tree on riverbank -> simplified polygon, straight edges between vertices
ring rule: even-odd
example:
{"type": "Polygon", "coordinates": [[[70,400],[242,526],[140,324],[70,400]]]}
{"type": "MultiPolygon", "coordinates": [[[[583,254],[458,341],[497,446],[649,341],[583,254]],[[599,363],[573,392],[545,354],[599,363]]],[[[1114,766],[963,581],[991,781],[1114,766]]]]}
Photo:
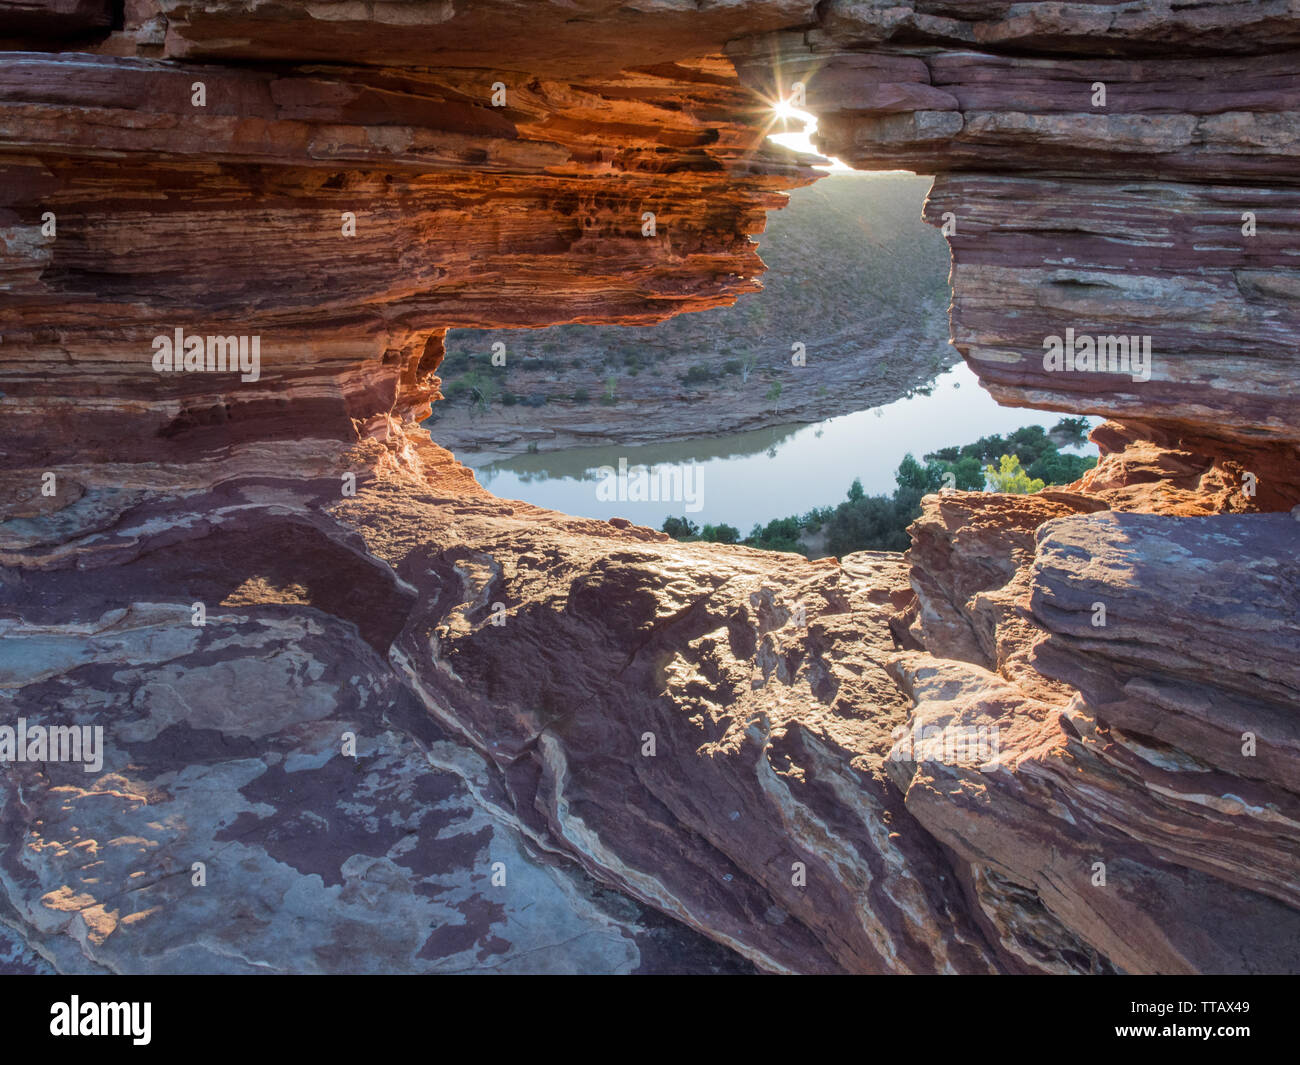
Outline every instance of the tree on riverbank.
{"type": "MultiPolygon", "coordinates": [[[[807,539],[820,535],[828,554],[840,556],[861,550],[905,551],[911,544],[906,529],[920,513],[922,497],[949,487],[962,490],[1024,493],[1040,490],[1048,484],[1071,484],[1098,460],[1061,452],[1042,426],[1029,426],[1006,436],[994,435],[964,446],[947,448],[926,455],[924,464],[907,453],[895,473],[896,489],[892,495],[867,496],[859,479],[854,480],[844,501],[835,506],[816,508],[804,515],[778,519],[754,527],[742,543],[756,548],[810,554],[807,539]]],[[[663,531],[682,541],[737,542],[718,535],[716,529],[736,533],[732,526],[706,526],[700,531],[689,519],[670,517],[663,522],[663,531]]]]}

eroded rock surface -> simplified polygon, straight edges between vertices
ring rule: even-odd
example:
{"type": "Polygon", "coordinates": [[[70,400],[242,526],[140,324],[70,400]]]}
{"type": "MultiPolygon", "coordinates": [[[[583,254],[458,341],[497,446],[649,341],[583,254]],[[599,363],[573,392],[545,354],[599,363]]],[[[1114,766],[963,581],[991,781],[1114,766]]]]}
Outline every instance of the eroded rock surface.
{"type": "MultiPolygon", "coordinates": [[[[911,729],[997,734],[997,754],[979,766],[937,757],[918,763],[890,759],[890,770],[907,792],[907,809],[969,865],[963,879],[1008,950],[1042,959],[1042,946],[1021,941],[1041,908],[1121,970],[1163,972],[1290,971],[1300,950],[1300,918],[1293,889],[1297,806],[1295,649],[1300,638],[1300,586],[1293,567],[1298,524],[1287,515],[1181,517],[1113,512],[1058,517],[1039,526],[1014,616],[998,626],[994,639],[1012,629],[1011,653],[995,663],[960,662],[914,651],[899,657],[892,667],[918,704],[911,729]]],[[[970,622],[990,629],[986,598],[977,593],[965,602],[970,622]]]]}
{"type": "Polygon", "coordinates": [[[1298,970],[1297,589],[1294,190],[1297,15],[1288,4],[655,3],[299,4],[135,0],[123,6],[26,0],[0,4],[0,394],[0,723],[102,727],[102,761],[7,760],[0,780],[0,967],[8,971],[1173,972],[1298,970]],[[802,76],[825,149],[858,165],[936,172],[928,217],[953,228],[953,340],[1001,401],[1107,414],[1101,464],[1077,485],[1027,498],[958,493],[927,498],[910,554],[823,560],[677,542],[620,520],[601,524],[492,498],[424,432],[446,329],[594,321],[643,325],[752,292],[762,266],[749,239],[787,189],[814,179],[807,161],[764,145],[772,100],[802,76]],[[1150,378],[1045,370],[1043,337],[1064,332],[1153,336],[1150,378]],[[259,336],[258,373],[154,372],[154,337],[259,336]]]}
{"type": "Polygon", "coordinates": [[[265,476],[216,485],[169,512],[125,502],[104,527],[72,543],[58,568],[22,567],[37,555],[16,551],[5,597],[5,687],[11,715],[104,726],[103,773],[65,765],[10,767],[4,808],[14,841],[4,857],[4,885],[28,942],[61,968],[364,971],[739,969],[747,961],[777,971],[981,971],[999,967],[965,913],[947,858],[914,824],[879,766],[908,705],[886,673],[890,613],[909,595],[898,556],[855,555],[841,566],[746,550],[686,549],[658,534],[503,504],[476,492],[451,499],[408,478],[384,477],[343,502],[332,485],[265,476]],[[205,626],[192,625],[192,602],[208,604],[205,626]],[[207,887],[192,884],[192,862],[205,863],[207,887]],[[356,736],[356,758],[342,754],[345,733],[356,736]]]}

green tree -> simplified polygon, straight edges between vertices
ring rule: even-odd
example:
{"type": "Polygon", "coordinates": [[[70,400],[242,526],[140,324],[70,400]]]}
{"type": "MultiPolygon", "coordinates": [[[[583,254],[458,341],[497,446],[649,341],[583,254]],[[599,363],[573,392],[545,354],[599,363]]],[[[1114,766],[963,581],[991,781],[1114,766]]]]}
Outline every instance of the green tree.
{"type": "Polygon", "coordinates": [[[945,468],[942,464],[932,461],[923,466],[908,452],[900,463],[895,476],[898,492],[910,498],[914,496],[918,503],[922,496],[938,491],[942,487],[945,468]]]}
{"type": "Polygon", "coordinates": [[[1030,465],[1027,472],[1032,477],[1038,478],[1051,485],[1069,484],[1079,479],[1088,470],[1094,467],[1097,462],[1096,457],[1086,457],[1068,453],[1055,452],[1041,457],[1030,465]]]}
{"type": "Polygon", "coordinates": [[[668,516],[664,521],[661,527],[662,531],[677,540],[685,540],[698,535],[699,529],[697,524],[684,517],[668,516]]]}
{"type": "Polygon", "coordinates": [[[872,496],[841,503],[825,525],[827,551],[838,556],[861,550],[904,550],[911,544],[905,530],[910,519],[900,512],[894,500],[884,496],[872,496]]]}
{"type": "Polygon", "coordinates": [[[938,461],[937,465],[945,472],[953,473],[954,480],[954,487],[959,490],[968,491],[983,491],[985,487],[985,477],[983,467],[979,459],[974,456],[969,455],[960,458],[955,461],[938,461]]]}
{"type": "Polygon", "coordinates": [[[1043,480],[1030,477],[1027,471],[1021,468],[1019,456],[1005,454],[1000,456],[998,468],[991,465],[985,466],[985,473],[989,486],[993,491],[1014,494],[1025,494],[1039,491],[1046,486],[1043,480]]]}
{"type": "Polygon", "coordinates": [[[805,553],[807,549],[799,542],[802,531],[802,523],[797,516],[771,520],[766,526],[755,524],[749,537],[744,541],[747,545],[769,550],[774,550],[805,553]]]}
{"type": "Polygon", "coordinates": [[[831,507],[814,508],[801,517],[799,521],[802,528],[810,533],[817,533],[832,516],[835,508],[831,507]]]}
{"type": "Polygon", "coordinates": [[[1022,466],[1026,467],[1045,455],[1056,453],[1057,449],[1041,425],[1032,425],[1015,430],[1009,437],[1010,446],[1009,451],[1020,459],[1022,466]]]}
{"type": "Polygon", "coordinates": [[[740,533],[738,529],[724,523],[716,526],[709,524],[704,525],[700,532],[701,539],[707,542],[714,542],[726,544],[737,544],[740,540],[740,533]]]}
{"type": "Polygon", "coordinates": [[[1062,446],[1080,446],[1086,443],[1089,431],[1088,420],[1084,417],[1066,417],[1059,420],[1050,432],[1051,436],[1059,440],[1062,446]]]}

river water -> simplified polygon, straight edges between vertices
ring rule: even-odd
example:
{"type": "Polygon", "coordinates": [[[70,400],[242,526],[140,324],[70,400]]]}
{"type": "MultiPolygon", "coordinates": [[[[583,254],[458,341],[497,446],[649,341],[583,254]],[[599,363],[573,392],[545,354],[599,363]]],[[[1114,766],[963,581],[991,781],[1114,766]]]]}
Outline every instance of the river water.
{"type": "MultiPolygon", "coordinates": [[[[592,447],[514,457],[475,470],[480,482],[500,498],[522,500],[569,514],[602,519],[617,516],[657,529],[668,515],[684,515],[699,524],[727,522],[747,534],[753,525],[842,502],[854,478],[860,479],[867,494],[892,494],[895,470],[907,452],[919,459],[927,452],[1036,424],[1050,430],[1062,414],[998,406],[963,362],[936,378],[931,395],[916,395],[879,407],[802,425],[789,425],[702,439],[649,445],[592,447]],[[639,468],[668,488],[681,482],[684,489],[675,501],[638,500],[634,483],[639,468]],[[621,494],[602,467],[617,470],[622,459],[630,475],[621,494]]],[[[1095,456],[1091,443],[1076,452],[1095,456]]]]}

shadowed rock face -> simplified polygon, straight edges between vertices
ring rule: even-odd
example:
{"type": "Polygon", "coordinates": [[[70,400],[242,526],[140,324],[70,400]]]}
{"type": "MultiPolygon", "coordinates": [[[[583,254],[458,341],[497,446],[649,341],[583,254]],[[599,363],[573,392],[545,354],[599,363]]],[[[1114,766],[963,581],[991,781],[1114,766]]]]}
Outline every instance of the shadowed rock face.
{"type": "Polygon", "coordinates": [[[70,3],[1,1],[0,104],[0,413],[0,724],[102,728],[102,766],[41,756],[6,760],[0,782],[0,970],[13,971],[1105,972],[1300,969],[1295,847],[1300,809],[1297,542],[1293,228],[1297,20],[1284,3],[1163,4],[559,3],[70,3]],[[908,556],[863,553],[835,561],[680,543],[620,520],[597,523],[493,498],[417,425],[436,400],[445,329],[581,321],[645,324],[752,292],[762,267],[747,237],[813,170],[763,141],[768,99],[803,77],[825,149],[865,168],[904,166],[939,174],[926,217],[953,216],[953,340],[1001,401],[1107,414],[1100,466],[1071,488],[1022,498],[960,492],[927,498],[908,556]],[[1043,338],[1065,331],[1152,336],[1150,380],[1043,368],[1043,338]],[[259,374],[154,371],[154,337],[259,336],[259,374]]]}
{"type": "Polygon", "coordinates": [[[762,229],[765,209],[785,202],[776,189],[814,179],[789,153],[765,149],[761,131],[742,124],[752,102],[725,61],[705,57],[657,71],[614,75],[585,86],[512,76],[503,108],[489,106],[495,77],[483,71],[249,70],[128,58],[9,52],[0,65],[0,108],[6,132],[6,349],[0,385],[15,432],[11,459],[53,464],[93,451],[137,462],[155,457],[155,437],[167,438],[169,453],[218,451],[240,442],[310,437],[345,441],[427,416],[447,325],[538,325],[594,317],[645,325],[682,310],[716,306],[755,288],[761,263],[747,234],[762,229]],[[154,338],[187,334],[260,337],[260,375],[251,382],[229,373],[153,373],[154,338]],[[48,370],[61,363],[80,383],[74,390],[48,370]],[[645,213],[655,215],[655,237],[642,236],[645,213]],[[47,211],[56,217],[57,234],[48,236],[47,211]],[[208,102],[192,106],[198,83],[208,102]]]}

